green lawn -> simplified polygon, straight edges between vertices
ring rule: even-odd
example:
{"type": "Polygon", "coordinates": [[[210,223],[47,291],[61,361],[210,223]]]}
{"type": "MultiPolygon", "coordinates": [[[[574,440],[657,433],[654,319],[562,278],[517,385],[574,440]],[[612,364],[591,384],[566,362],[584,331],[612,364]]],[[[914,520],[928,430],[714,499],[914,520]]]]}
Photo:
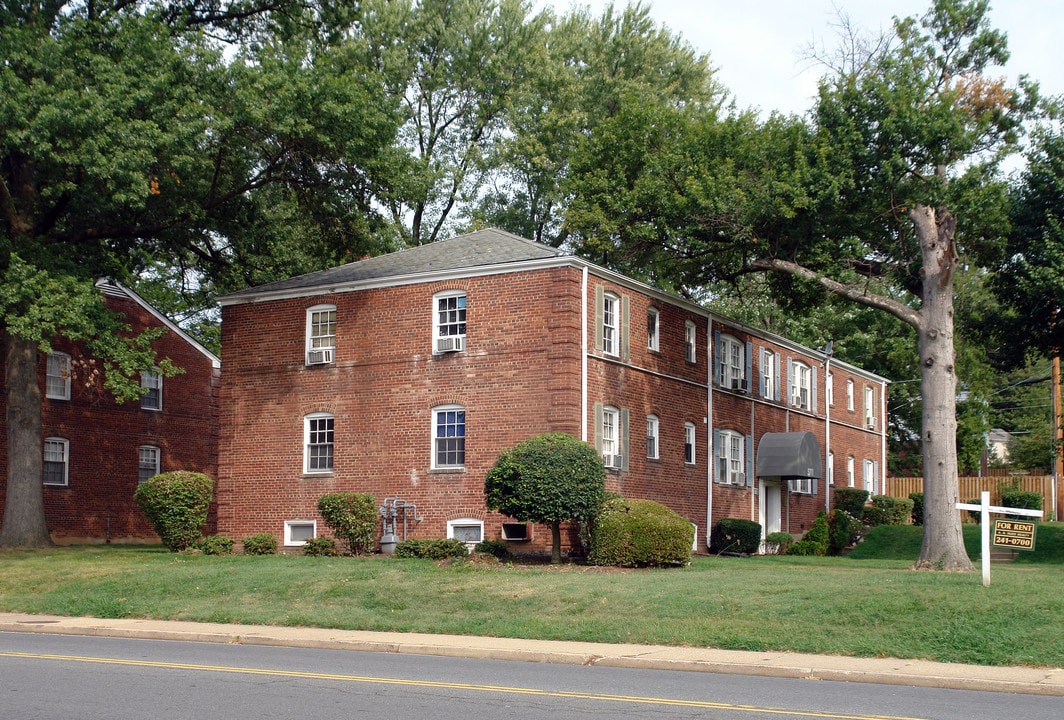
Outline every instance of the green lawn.
{"type": "MultiPolygon", "coordinates": [[[[687,568],[625,571],[570,565],[464,563],[456,565],[375,556],[361,558],[257,557],[172,554],[158,547],[102,546],[0,552],[0,610],[77,616],[128,617],[575,640],[702,646],[754,650],[781,650],[861,656],[896,656],[978,664],[1064,666],[1064,524],[1041,524],[1036,549],[1024,562],[993,565],[991,587],[982,587],[980,573],[927,573],[907,570],[919,549],[919,528],[895,528],[871,535],[852,555],[842,558],[770,557],[736,558],[699,557],[687,568]]],[[[978,553],[978,528],[967,529],[969,544],[978,553]]]]}

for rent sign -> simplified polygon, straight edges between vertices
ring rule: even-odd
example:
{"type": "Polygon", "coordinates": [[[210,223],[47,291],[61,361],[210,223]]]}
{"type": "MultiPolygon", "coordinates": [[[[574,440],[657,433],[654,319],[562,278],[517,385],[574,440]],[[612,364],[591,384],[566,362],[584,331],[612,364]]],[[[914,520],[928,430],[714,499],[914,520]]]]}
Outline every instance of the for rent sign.
{"type": "Polygon", "coordinates": [[[1014,549],[1033,550],[1035,541],[1036,527],[1035,523],[1002,518],[995,518],[992,537],[992,544],[996,547],[1002,547],[1014,549]]]}

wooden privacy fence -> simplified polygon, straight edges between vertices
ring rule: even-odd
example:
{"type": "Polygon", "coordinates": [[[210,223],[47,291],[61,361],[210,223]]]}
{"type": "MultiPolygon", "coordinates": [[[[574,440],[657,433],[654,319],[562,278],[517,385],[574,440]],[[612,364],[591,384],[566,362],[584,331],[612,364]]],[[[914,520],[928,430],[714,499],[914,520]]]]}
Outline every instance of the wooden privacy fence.
{"type": "MultiPolygon", "coordinates": [[[[980,498],[982,491],[990,491],[992,504],[1000,504],[1001,499],[999,489],[1003,485],[1010,488],[1017,479],[1019,488],[1028,492],[1036,492],[1042,495],[1042,504],[1046,519],[1050,519],[1053,508],[1053,476],[1020,476],[987,476],[979,477],[965,476],[959,477],[959,501],[966,502],[980,498]]],[[[923,477],[887,477],[885,481],[885,495],[898,498],[906,498],[913,492],[923,492],[923,477]]]]}

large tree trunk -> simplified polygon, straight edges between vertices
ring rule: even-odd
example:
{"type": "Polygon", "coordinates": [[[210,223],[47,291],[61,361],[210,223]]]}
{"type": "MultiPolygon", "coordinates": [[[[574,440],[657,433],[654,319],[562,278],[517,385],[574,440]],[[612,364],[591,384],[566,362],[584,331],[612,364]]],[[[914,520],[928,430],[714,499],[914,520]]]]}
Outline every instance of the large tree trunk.
{"type": "Polygon", "coordinates": [[[52,545],[45,517],[43,495],[43,468],[42,403],[37,373],[38,351],[35,343],[5,332],[2,337],[6,363],[5,379],[7,439],[7,486],[3,524],[0,530],[0,547],[47,547],[52,545]]]}
{"type": "Polygon", "coordinates": [[[923,402],[922,435],[924,486],[924,527],[922,547],[915,569],[972,570],[972,564],[965,551],[959,512],[956,508],[959,494],[956,448],[956,388],[953,301],[954,273],[957,261],[954,243],[955,219],[947,210],[918,206],[909,213],[919,238],[923,261],[921,273],[923,292],[918,329],[918,346],[921,365],[921,397],[923,402]]]}

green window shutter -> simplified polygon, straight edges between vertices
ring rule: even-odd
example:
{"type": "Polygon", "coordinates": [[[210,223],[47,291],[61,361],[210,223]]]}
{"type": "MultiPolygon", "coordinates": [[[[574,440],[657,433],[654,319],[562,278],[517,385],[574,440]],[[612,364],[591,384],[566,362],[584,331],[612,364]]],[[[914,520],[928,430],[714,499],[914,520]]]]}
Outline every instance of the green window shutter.
{"type": "Polygon", "coordinates": [[[774,366],[775,374],[774,401],[780,401],[780,384],[781,378],[780,355],[779,353],[775,353],[775,362],[774,366]]]}
{"type": "Polygon", "coordinates": [[[626,471],[629,469],[630,445],[630,434],[629,409],[620,409],[620,445],[622,456],[622,469],[626,471]]]}
{"type": "Polygon", "coordinates": [[[600,285],[595,287],[594,342],[596,351],[603,351],[603,318],[604,296],[604,288],[600,285]]]}
{"type": "Polygon", "coordinates": [[[602,453],[602,439],[601,435],[603,422],[603,404],[599,402],[594,404],[594,446],[597,452],[601,455],[602,453]]]}
{"type": "Polygon", "coordinates": [[[752,488],[754,485],[754,472],[753,435],[745,435],[745,464],[746,486],[752,488]]]}
{"type": "Polygon", "coordinates": [[[817,383],[818,381],[817,366],[813,365],[811,369],[810,410],[815,414],[817,411],[817,383]]]}
{"type": "MultiPolygon", "coordinates": [[[[620,342],[620,354],[623,359],[628,359],[630,356],[630,300],[628,296],[621,296],[621,303],[620,342]]],[[[625,462],[627,462],[627,453],[625,453],[625,462]]]]}
{"type": "Polygon", "coordinates": [[[768,354],[767,350],[764,348],[759,348],[759,355],[758,386],[758,397],[764,397],[766,391],[764,370],[768,354]]]}
{"type": "Polygon", "coordinates": [[[721,476],[719,457],[721,438],[720,429],[713,429],[713,445],[709,450],[709,461],[714,469],[713,478],[714,483],[720,483],[724,482],[721,476]]]}
{"type": "Polygon", "coordinates": [[[753,383],[752,375],[753,369],[753,356],[752,351],[753,347],[752,342],[747,341],[745,345],[745,378],[747,385],[747,392],[753,393],[753,383]]]}

